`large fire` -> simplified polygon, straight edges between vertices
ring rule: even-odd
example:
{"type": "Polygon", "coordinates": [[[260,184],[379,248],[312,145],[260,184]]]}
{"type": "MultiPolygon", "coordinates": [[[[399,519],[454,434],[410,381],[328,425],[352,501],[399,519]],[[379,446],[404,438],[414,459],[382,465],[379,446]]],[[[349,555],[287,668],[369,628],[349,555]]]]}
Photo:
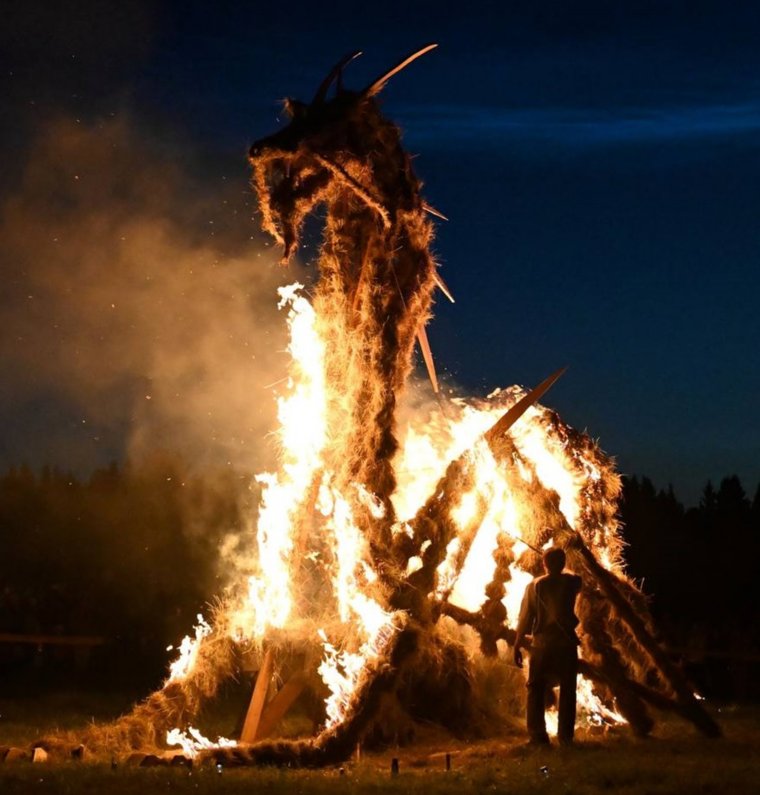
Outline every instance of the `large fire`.
{"type": "Polygon", "coordinates": [[[325,207],[325,224],[318,264],[320,277],[310,295],[297,283],[279,291],[290,332],[288,381],[278,399],[280,468],[255,478],[261,490],[258,514],[247,540],[255,564],[227,592],[220,608],[183,641],[165,687],[111,727],[107,737],[123,745],[156,744],[161,729],[188,753],[223,753],[230,740],[208,741],[190,723],[204,700],[213,697],[220,681],[235,671],[240,648],[261,660],[261,681],[270,676],[273,653],[298,654],[320,675],[327,692],[322,728],[314,738],[299,742],[262,743],[234,750],[236,763],[324,764],[345,758],[392,700],[412,713],[432,707],[413,703],[416,690],[443,709],[458,685],[468,701],[477,660],[495,657],[514,641],[514,626],[524,587],[540,568],[540,550],[553,543],[566,549],[569,566],[584,578],[579,603],[581,646],[579,701],[585,721],[628,724],[642,736],[654,725],[644,704],[675,711],[712,736],[719,731],[656,640],[643,596],[624,575],[616,514],[620,481],[611,462],[588,436],[573,430],[519,387],[498,390],[484,400],[458,398],[416,410],[403,403],[415,342],[419,343],[434,392],[438,383],[425,330],[436,287],[448,294],[431,253],[433,224],[397,129],[381,115],[375,97],[388,79],[430,46],[409,57],[359,93],[343,90],[340,77],[355,52],[336,64],[309,105],[288,100],[291,124],[251,147],[250,158],[263,226],[284,246],[286,261],[296,249],[304,219],[318,204],[325,207]]]}
{"type": "MultiPolygon", "coordinates": [[[[323,456],[328,440],[325,409],[330,386],[324,370],[324,341],[318,319],[300,284],[280,289],[280,307],[286,307],[290,334],[291,376],[278,404],[281,471],[259,475],[261,502],[254,536],[258,551],[258,569],[237,598],[228,605],[225,622],[232,639],[263,646],[270,642],[321,642],[325,655],[318,669],[331,694],[326,704],[327,728],[343,721],[361,672],[371,662],[383,657],[390,637],[404,624],[405,613],[384,608],[372,593],[377,580],[367,542],[353,518],[351,505],[359,500],[380,518],[385,510],[381,502],[357,482],[348,497],[332,485],[333,475],[326,467],[323,456]],[[315,477],[319,480],[314,507],[320,521],[312,523],[316,531],[298,540],[294,518],[314,487],[315,477]],[[325,575],[317,603],[303,599],[303,563],[317,564],[325,575]]],[[[397,458],[398,487],[392,498],[397,517],[393,533],[411,533],[410,522],[453,460],[465,456],[470,459],[476,473],[471,489],[462,493],[449,512],[457,530],[436,573],[437,585],[429,597],[435,603],[448,603],[476,613],[483,604],[496,567],[494,555],[505,533],[514,559],[503,602],[510,625],[515,625],[523,590],[533,575],[519,564],[528,549],[524,539],[534,537],[531,503],[511,490],[504,468],[494,457],[482,436],[524,392],[516,389],[496,393],[478,406],[460,399],[450,406],[449,416],[415,417],[408,425],[397,458]]],[[[552,436],[546,409],[534,405],[513,427],[514,444],[532,467],[519,469],[525,482],[535,477],[544,488],[558,492],[560,509],[571,528],[575,526],[588,482],[601,477],[597,463],[552,436]]],[[[191,674],[199,645],[212,629],[201,620],[193,637],[185,637],[168,682],[179,681],[191,674]]],[[[623,722],[623,717],[603,706],[589,687],[579,687],[581,709],[590,719],[623,722]]],[[[620,573],[616,527],[601,527],[597,545],[620,573]]],[[[193,745],[182,739],[185,750],[209,748],[208,741],[197,737],[193,745]]],[[[423,565],[416,555],[408,560],[409,575],[423,565]]],[[[169,741],[181,737],[174,731],[169,741]]]]}
{"type": "MultiPolygon", "coordinates": [[[[278,400],[282,465],[279,472],[256,476],[263,490],[255,534],[259,563],[239,597],[229,604],[226,622],[232,639],[264,646],[269,643],[322,643],[325,653],[318,670],[331,693],[326,705],[326,727],[333,727],[344,719],[362,670],[385,654],[389,639],[404,623],[405,613],[387,609],[372,594],[376,579],[367,542],[353,518],[351,505],[358,499],[381,519],[384,505],[360,484],[353,484],[354,493],[346,497],[333,484],[323,456],[328,441],[325,407],[330,386],[324,370],[324,331],[300,284],[280,289],[281,307],[287,308],[292,364],[287,390],[278,400]],[[302,599],[302,561],[316,562],[325,574],[318,602],[302,599]],[[315,508],[320,520],[311,524],[315,531],[299,540],[294,518],[316,483],[318,478],[315,508]]],[[[437,567],[435,591],[428,596],[434,603],[448,603],[477,614],[496,569],[494,554],[506,534],[513,559],[503,601],[509,624],[515,625],[523,590],[533,575],[519,561],[535,563],[523,538],[533,538],[532,508],[524,493],[513,493],[504,468],[494,457],[483,435],[523,393],[517,389],[496,393],[478,405],[459,399],[448,410],[454,416],[415,417],[407,426],[397,458],[397,489],[392,498],[397,517],[393,533],[412,533],[410,525],[426,496],[431,495],[450,462],[466,455],[476,471],[471,489],[462,493],[449,511],[457,532],[447,546],[445,560],[437,567]]],[[[519,477],[529,483],[533,478],[559,495],[559,510],[573,529],[586,499],[585,490],[602,476],[597,462],[553,435],[547,410],[535,405],[511,429],[516,447],[531,467],[521,467],[519,477]]],[[[204,620],[182,644],[180,657],[172,664],[170,682],[191,675],[198,648],[211,629],[204,620]]],[[[585,683],[579,686],[581,713],[589,722],[624,723],[622,716],[604,706],[585,683]]],[[[615,525],[598,527],[594,547],[621,576],[615,525]]],[[[209,748],[208,741],[197,736],[194,744],[181,737],[185,750],[209,748]]],[[[409,575],[423,565],[416,555],[408,560],[409,575]]],[[[174,730],[169,739],[178,743],[180,736],[174,730]]]]}

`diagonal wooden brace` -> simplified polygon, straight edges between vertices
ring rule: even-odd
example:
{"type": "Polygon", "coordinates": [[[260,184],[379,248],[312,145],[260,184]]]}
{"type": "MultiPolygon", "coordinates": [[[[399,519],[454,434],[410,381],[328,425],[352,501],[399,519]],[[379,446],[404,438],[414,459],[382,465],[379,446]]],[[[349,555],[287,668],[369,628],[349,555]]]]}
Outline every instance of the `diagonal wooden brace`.
{"type": "Polygon", "coordinates": [[[288,680],[266,706],[260,719],[254,740],[259,741],[272,735],[280,722],[290,709],[306,687],[307,678],[303,672],[298,672],[288,680]]]}
{"type": "Polygon", "coordinates": [[[256,681],[246,716],[240,738],[241,743],[252,743],[256,741],[262,714],[266,699],[272,672],[273,657],[271,648],[266,650],[256,681]]]}

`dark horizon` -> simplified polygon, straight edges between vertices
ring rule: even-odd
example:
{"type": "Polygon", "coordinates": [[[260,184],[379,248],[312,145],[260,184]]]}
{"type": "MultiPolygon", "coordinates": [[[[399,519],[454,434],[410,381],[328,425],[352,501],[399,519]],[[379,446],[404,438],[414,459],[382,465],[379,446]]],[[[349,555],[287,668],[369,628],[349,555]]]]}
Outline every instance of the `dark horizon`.
{"type": "MultiPolygon", "coordinates": [[[[231,466],[229,462],[210,462],[202,467],[171,450],[154,449],[144,458],[138,461],[112,459],[86,471],[78,471],[60,464],[42,462],[36,465],[31,465],[25,461],[7,463],[0,471],[0,479],[31,476],[42,481],[52,477],[59,479],[71,478],[71,486],[81,487],[115,473],[127,471],[134,475],[144,472],[153,473],[159,466],[176,467],[187,471],[201,484],[209,477],[212,481],[223,472],[233,479],[247,481],[251,473],[247,469],[231,466]]],[[[708,479],[698,488],[695,499],[690,501],[677,491],[672,483],[658,483],[645,473],[621,473],[624,488],[642,489],[654,499],[663,499],[676,504],[685,512],[704,508],[723,489],[730,489],[733,498],[741,491],[748,507],[757,512],[760,508],[760,480],[756,483],[746,482],[734,473],[726,473],[715,480],[708,479]]]]}

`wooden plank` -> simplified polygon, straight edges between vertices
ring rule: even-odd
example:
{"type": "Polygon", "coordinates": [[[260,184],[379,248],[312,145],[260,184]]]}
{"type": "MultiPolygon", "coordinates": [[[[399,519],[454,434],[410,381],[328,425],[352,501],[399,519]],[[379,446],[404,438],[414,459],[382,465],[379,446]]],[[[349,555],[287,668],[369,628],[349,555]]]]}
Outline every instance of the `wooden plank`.
{"type": "Polygon", "coordinates": [[[568,367],[563,367],[556,371],[518,401],[483,435],[489,443],[498,437],[503,436],[516,421],[550,389],[553,385],[566,371],[568,367]]]}
{"type": "Polygon", "coordinates": [[[295,673],[282,687],[271,701],[267,704],[260,721],[255,737],[256,741],[266,738],[272,734],[280,722],[306,687],[306,676],[302,673],[295,673]]]}
{"type": "Polygon", "coordinates": [[[240,741],[244,743],[251,743],[255,741],[269,686],[272,670],[272,652],[269,648],[265,654],[258,674],[241,734],[240,741]]]}

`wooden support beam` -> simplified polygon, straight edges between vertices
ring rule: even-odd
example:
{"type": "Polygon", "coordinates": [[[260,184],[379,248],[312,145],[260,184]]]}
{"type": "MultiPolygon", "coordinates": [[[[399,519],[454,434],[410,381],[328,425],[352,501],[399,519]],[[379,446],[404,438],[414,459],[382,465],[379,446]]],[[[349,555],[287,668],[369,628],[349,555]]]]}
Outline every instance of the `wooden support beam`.
{"type": "Polygon", "coordinates": [[[241,743],[253,743],[256,738],[272,672],[272,650],[267,648],[256,681],[242,730],[240,739],[241,743]]]}
{"type": "MultiPolygon", "coordinates": [[[[691,712],[675,699],[669,697],[654,689],[627,677],[619,683],[623,688],[627,689],[642,700],[659,710],[673,712],[688,720],[692,720],[691,712]]],[[[610,682],[607,674],[598,667],[584,660],[579,660],[579,673],[589,679],[609,686],[610,682]]]]}
{"type": "MultiPolygon", "coordinates": [[[[483,615],[479,612],[475,613],[447,602],[442,602],[437,605],[440,614],[448,616],[460,624],[472,626],[479,634],[487,633],[491,634],[483,615]]],[[[513,646],[516,634],[514,630],[509,628],[506,624],[502,624],[493,636],[495,640],[501,639],[506,641],[509,646],[513,646]]],[[[531,644],[525,643],[522,646],[529,649],[531,644]]]]}
{"type": "Polygon", "coordinates": [[[306,687],[306,676],[300,672],[293,675],[283,686],[266,706],[261,717],[254,739],[256,741],[269,737],[306,687]]]}
{"type": "MultiPolygon", "coordinates": [[[[676,700],[652,688],[642,684],[624,675],[612,678],[609,672],[581,658],[578,662],[578,672],[588,679],[608,686],[616,697],[620,708],[621,691],[627,692],[628,696],[634,696],[660,710],[673,712],[686,719],[693,722],[693,715],[691,709],[684,706],[676,700]]],[[[471,612],[448,603],[444,603],[439,606],[442,614],[450,617],[459,623],[470,625],[480,633],[483,628],[483,620],[480,614],[471,612]]],[[[503,624],[497,637],[506,641],[511,646],[514,642],[516,632],[503,624]]],[[[530,643],[524,643],[524,647],[530,651],[530,643]]]]}
{"type": "Polygon", "coordinates": [[[583,653],[589,655],[605,678],[605,685],[614,697],[618,711],[627,721],[636,735],[640,737],[647,737],[655,724],[641,699],[626,686],[630,675],[625,660],[625,656],[617,646],[609,631],[611,623],[611,607],[603,595],[597,588],[588,588],[583,591],[579,615],[583,632],[583,653]]]}
{"type": "Polygon", "coordinates": [[[569,535],[568,552],[575,553],[585,563],[586,571],[595,579],[601,590],[621,619],[629,628],[633,637],[649,656],[664,680],[673,691],[680,706],[679,713],[691,721],[704,734],[709,737],[721,737],[721,729],[695,697],[693,690],[678,667],[672,662],[667,653],[649,632],[645,623],[622,593],[617,584],[616,577],[602,566],[577,532],[566,526],[565,530],[569,535]]]}
{"type": "Polygon", "coordinates": [[[511,428],[520,417],[543,396],[564,373],[568,367],[563,367],[556,371],[514,404],[483,436],[491,446],[511,428]]]}

